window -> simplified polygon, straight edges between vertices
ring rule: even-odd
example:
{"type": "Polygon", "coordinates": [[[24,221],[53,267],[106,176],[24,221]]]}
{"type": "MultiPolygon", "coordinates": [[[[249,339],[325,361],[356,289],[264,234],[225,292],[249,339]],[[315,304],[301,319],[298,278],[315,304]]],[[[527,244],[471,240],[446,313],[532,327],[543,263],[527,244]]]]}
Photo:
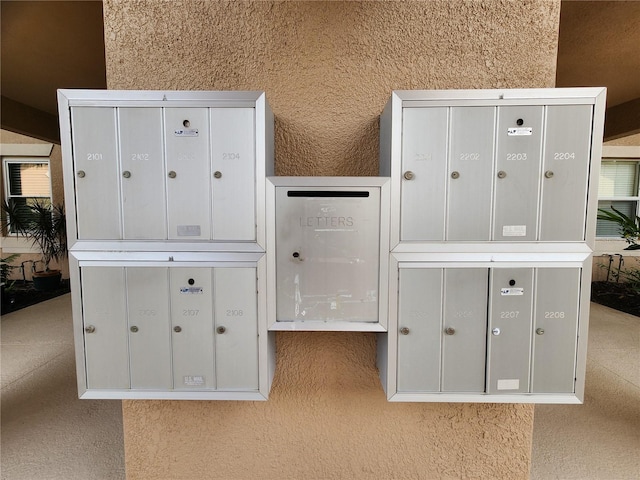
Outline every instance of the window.
{"type": "MultiPolygon", "coordinates": [[[[28,215],[28,210],[24,208],[37,202],[46,205],[51,205],[51,184],[49,164],[49,160],[40,158],[36,159],[18,158],[9,158],[5,157],[3,160],[3,165],[5,196],[6,202],[14,206],[19,215],[28,215]]],[[[7,233],[16,233],[12,231],[7,233]]]]}
{"type": "MultiPolygon", "coordinates": [[[[598,194],[598,208],[608,210],[613,208],[626,215],[633,217],[637,216],[640,199],[639,190],[639,177],[640,173],[639,162],[626,159],[613,160],[613,159],[602,160],[598,194]]],[[[605,220],[597,220],[596,237],[621,237],[618,225],[613,222],[605,220]]]]}

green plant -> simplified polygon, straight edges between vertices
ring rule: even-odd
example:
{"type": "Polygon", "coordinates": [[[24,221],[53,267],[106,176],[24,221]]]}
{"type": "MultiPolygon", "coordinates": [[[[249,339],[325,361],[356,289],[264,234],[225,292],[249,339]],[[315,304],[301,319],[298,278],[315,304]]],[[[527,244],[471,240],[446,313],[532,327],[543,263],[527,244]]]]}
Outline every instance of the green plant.
{"type": "Polygon", "coordinates": [[[67,257],[66,222],[66,218],[63,205],[52,205],[48,203],[37,201],[30,204],[17,205],[12,200],[3,202],[2,209],[2,222],[4,228],[17,236],[22,235],[40,250],[45,272],[51,271],[49,265],[52,260],[59,260],[67,257]]]}
{"type": "Polygon", "coordinates": [[[622,236],[629,245],[625,250],[631,250],[640,249],[640,217],[636,216],[633,218],[626,215],[613,207],[609,210],[599,209],[597,217],[599,220],[610,221],[616,223],[622,236]]]}
{"type": "Polygon", "coordinates": [[[17,266],[10,265],[14,260],[19,257],[19,254],[12,254],[8,256],[0,259],[0,284],[9,287],[8,283],[8,279],[10,272],[17,266]]]}

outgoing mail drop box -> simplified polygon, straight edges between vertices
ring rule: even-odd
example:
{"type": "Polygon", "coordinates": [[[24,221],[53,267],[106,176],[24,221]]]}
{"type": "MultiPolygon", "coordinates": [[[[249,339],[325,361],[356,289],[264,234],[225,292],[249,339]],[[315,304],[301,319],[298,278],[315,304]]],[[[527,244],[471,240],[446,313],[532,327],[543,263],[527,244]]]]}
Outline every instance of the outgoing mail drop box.
{"type": "Polygon", "coordinates": [[[386,304],[381,299],[381,270],[385,267],[388,248],[386,240],[386,217],[381,217],[381,207],[386,201],[386,179],[374,178],[272,177],[274,221],[273,225],[274,243],[267,251],[272,254],[275,267],[275,320],[284,329],[314,329],[331,330],[352,329],[375,330],[380,329],[381,310],[386,304]]]}

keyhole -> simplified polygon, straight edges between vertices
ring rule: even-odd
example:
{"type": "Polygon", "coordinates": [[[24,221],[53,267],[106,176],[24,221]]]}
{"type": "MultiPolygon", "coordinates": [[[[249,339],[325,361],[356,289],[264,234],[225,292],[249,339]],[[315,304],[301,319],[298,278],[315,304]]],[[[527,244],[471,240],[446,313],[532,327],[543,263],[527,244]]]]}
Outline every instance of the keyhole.
{"type": "Polygon", "coordinates": [[[512,286],[514,286],[516,283],[516,281],[512,279],[512,280],[509,281],[509,285],[512,286]]]}
{"type": "Polygon", "coordinates": [[[188,284],[190,285],[194,285],[195,282],[194,279],[193,280],[192,278],[188,280],[188,284]]]}
{"type": "Polygon", "coordinates": [[[518,126],[522,126],[524,123],[523,119],[521,117],[519,120],[518,118],[516,122],[518,126]]]}
{"type": "Polygon", "coordinates": [[[293,252],[292,256],[294,257],[292,258],[299,258],[300,255],[299,252],[293,252]]]}
{"type": "Polygon", "coordinates": [[[184,120],[183,122],[183,126],[188,128],[189,126],[190,128],[190,121],[188,120],[184,120]]]}

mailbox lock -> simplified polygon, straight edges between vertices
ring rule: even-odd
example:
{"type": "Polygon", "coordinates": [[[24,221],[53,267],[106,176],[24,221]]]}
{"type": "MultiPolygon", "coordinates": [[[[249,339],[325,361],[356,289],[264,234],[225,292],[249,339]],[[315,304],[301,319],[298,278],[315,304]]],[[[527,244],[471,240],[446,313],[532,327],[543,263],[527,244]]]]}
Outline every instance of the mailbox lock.
{"type": "Polygon", "coordinates": [[[545,175],[545,177],[549,179],[553,177],[554,176],[554,172],[549,170],[550,171],[546,171],[544,175],[545,175]]]}
{"type": "Polygon", "coordinates": [[[130,178],[131,176],[131,175],[130,171],[124,171],[123,173],[123,177],[126,178],[130,178]]]}
{"type": "Polygon", "coordinates": [[[190,121],[188,120],[184,120],[183,122],[183,126],[188,128],[189,126],[190,128],[190,121]]]}
{"type": "Polygon", "coordinates": [[[182,330],[180,326],[175,326],[173,330],[175,331],[173,332],[180,333],[182,330]]]}
{"type": "Polygon", "coordinates": [[[217,179],[221,178],[222,177],[222,173],[219,171],[215,171],[213,176],[217,179]]]}
{"type": "Polygon", "coordinates": [[[194,285],[195,281],[193,278],[189,278],[191,279],[188,279],[188,284],[190,285],[194,285]]]}
{"type": "Polygon", "coordinates": [[[502,179],[506,177],[507,175],[505,171],[499,171],[497,175],[498,177],[498,178],[502,179]]]}
{"type": "Polygon", "coordinates": [[[545,332],[543,328],[537,328],[536,330],[536,334],[539,335],[543,335],[545,332]]]}
{"type": "Polygon", "coordinates": [[[140,330],[139,329],[137,326],[131,326],[130,329],[131,332],[136,333],[140,330]]]}
{"type": "Polygon", "coordinates": [[[402,335],[408,335],[410,331],[408,327],[403,327],[399,330],[402,335]]]}
{"type": "Polygon", "coordinates": [[[458,179],[460,177],[460,173],[456,171],[455,171],[451,173],[451,178],[456,179],[458,179]]]}
{"type": "Polygon", "coordinates": [[[293,258],[299,259],[298,258],[300,257],[300,253],[296,251],[292,253],[293,258]]]}
{"type": "Polygon", "coordinates": [[[522,126],[524,123],[524,122],[522,118],[518,118],[520,119],[517,119],[516,123],[518,126],[522,126]]]}
{"type": "Polygon", "coordinates": [[[516,285],[516,281],[513,279],[512,278],[509,282],[510,287],[511,286],[515,286],[516,285]]]}
{"type": "Polygon", "coordinates": [[[169,178],[175,178],[176,176],[176,172],[174,171],[169,171],[168,174],[169,178]]]}
{"type": "Polygon", "coordinates": [[[85,328],[85,332],[88,333],[94,333],[96,329],[95,327],[96,326],[90,325],[86,327],[85,328]]]}
{"type": "Polygon", "coordinates": [[[496,327],[492,329],[492,333],[495,337],[496,336],[500,335],[501,332],[499,328],[496,327]]]}
{"type": "Polygon", "coordinates": [[[412,180],[415,178],[415,174],[411,171],[406,171],[403,175],[406,180],[412,180]]]}
{"type": "Polygon", "coordinates": [[[218,328],[217,326],[216,332],[219,334],[224,334],[226,332],[226,328],[223,326],[219,326],[218,328]]]}
{"type": "Polygon", "coordinates": [[[83,170],[79,170],[77,173],[77,176],[80,178],[84,178],[86,174],[85,173],[83,170]]]}
{"type": "Polygon", "coordinates": [[[448,335],[454,335],[456,331],[455,328],[451,327],[446,327],[444,331],[445,334],[448,335]]]}

